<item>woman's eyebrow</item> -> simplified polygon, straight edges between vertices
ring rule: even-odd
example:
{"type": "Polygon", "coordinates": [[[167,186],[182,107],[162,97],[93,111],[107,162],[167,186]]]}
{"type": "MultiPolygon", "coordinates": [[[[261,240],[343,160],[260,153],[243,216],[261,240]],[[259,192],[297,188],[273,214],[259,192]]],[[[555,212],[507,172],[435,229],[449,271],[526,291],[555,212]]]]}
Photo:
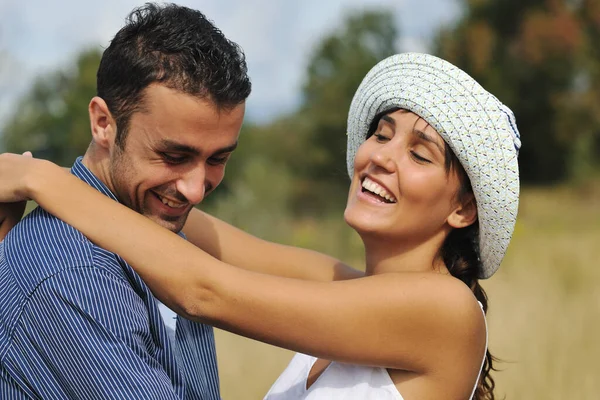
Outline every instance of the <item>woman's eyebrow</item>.
{"type": "Polygon", "coordinates": [[[418,129],[414,128],[413,130],[413,134],[414,134],[419,138],[427,142],[432,143],[439,149],[442,154],[445,154],[445,151],[443,147],[433,138],[429,135],[422,131],[418,129]]]}
{"type": "Polygon", "coordinates": [[[395,128],[396,124],[396,122],[393,118],[388,115],[383,115],[380,119],[390,124],[391,125],[395,128]]]}

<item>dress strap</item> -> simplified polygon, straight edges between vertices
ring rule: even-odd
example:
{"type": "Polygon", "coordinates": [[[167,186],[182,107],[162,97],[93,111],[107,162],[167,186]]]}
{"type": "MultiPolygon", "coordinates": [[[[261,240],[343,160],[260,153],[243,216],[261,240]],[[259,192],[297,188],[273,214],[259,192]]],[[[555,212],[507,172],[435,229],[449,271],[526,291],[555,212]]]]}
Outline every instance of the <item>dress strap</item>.
{"type": "Polygon", "coordinates": [[[478,385],[480,376],[481,376],[481,372],[484,366],[486,358],[488,345],[488,329],[486,315],[482,304],[479,300],[478,303],[480,306],[483,316],[485,325],[486,337],[485,348],[479,374],[477,377],[471,396],[468,398],[472,399],[474,395],[478,385]]]}

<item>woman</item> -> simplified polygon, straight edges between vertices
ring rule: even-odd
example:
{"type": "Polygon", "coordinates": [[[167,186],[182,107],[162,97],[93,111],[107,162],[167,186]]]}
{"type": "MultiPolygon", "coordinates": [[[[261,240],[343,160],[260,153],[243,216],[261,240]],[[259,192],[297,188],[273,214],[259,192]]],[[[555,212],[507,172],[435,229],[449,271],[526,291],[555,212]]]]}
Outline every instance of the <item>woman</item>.
{"type": "MultiPolygon", "coordinates": [[[[227,240],[243,234],[195,210],[184,229],[191,242],[208,253],[99,194],[51,163],[13,155],[0,155],[0,179],[5,182],[0,201],[15,201],[31,197],[45,209],[82,231],[94,242],[128,260],[160,300],[180,314],[249,337],[299,352],[267,395],[267,399],[375,398],[380,399],[493,399],[492,358],[487,349],[486,296],[477,279],[489,277],[497,270],[510,240],[516,219],[519,187],[517,156],[520,141],[512,112],[465,73],[449,63],[429,55],[409,53],[392,56],[376,65],[363,80],[352,102],[348,123],[348,171],[352,178],[344,220],[361,235],[366,251],[365,277],[334,282],[317,282],[270,275],[268,266],[258,273],[231,266],[228,262],[246,267],[244,257],[231,255],[227,240]],[[208,220],[215,225],[219,244],[201,232],[208,220]]],[[[251,256],[267,265],[291,263],[277,245],[262,245],[260,254],[251,256]]],[[[313,258],[316,265],[326,258],[313,258]]]]}

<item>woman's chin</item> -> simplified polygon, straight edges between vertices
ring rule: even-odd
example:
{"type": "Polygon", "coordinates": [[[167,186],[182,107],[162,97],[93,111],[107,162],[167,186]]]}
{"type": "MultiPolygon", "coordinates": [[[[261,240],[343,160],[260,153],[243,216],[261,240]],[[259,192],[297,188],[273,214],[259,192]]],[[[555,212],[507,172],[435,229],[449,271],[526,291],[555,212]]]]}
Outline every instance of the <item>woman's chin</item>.
{"type": "Polygon", "coordinates": [[[361,236],[366,235],[378,235],[385,234],[387,224],[388,220],[381,221],[375,216],[370,213],[358,212],[347,208],[344,214],[344,218],[347,224],[361,236]]]}

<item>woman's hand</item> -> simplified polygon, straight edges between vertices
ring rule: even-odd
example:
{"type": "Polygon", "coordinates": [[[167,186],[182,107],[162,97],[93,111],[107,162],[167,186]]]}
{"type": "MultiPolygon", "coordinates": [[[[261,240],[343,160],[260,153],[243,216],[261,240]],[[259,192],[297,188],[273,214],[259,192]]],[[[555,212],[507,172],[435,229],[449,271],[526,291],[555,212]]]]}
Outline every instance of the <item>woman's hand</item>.
{"type": "Polygon", "coordinates": [[[25,201],[30,199],[28,183],[30,182],[36,169],[42,167],[43,160],[34,159],[29,151],[22,155],[6,153],[0,155],[0,203],[11,203],[25,201]]]}
{"type": "Polygon", "coordinates": [[[34,160],[30,152],[27,152],[22,155],[10,154],[7,153],[0,155],[0,202],[0,236],[0,240],[3,240],[8,233],[21,219],[25,210],[27,199],[26,193],[27,193],[25,176],[34,160]]]}

